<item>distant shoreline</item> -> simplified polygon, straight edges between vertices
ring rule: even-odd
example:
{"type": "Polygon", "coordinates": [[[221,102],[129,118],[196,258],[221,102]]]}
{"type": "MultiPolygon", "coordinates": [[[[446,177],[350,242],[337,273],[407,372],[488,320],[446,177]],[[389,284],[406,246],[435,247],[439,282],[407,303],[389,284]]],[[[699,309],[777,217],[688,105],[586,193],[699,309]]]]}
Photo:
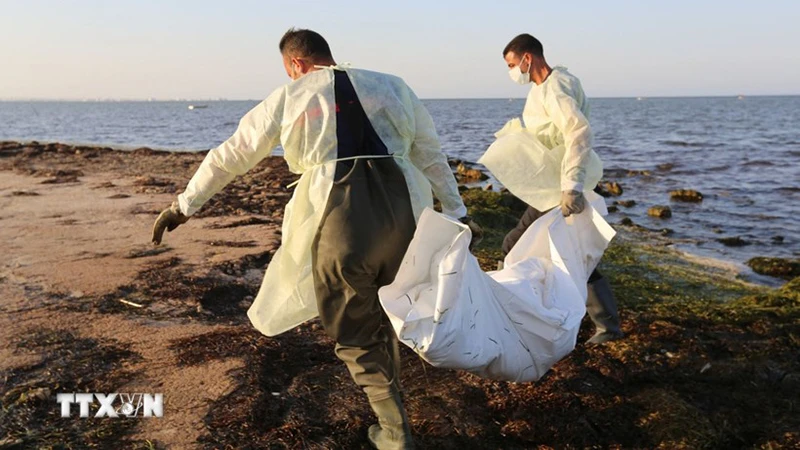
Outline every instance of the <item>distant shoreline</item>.
{"type": "MultiPolygon", "coordinates": [[[[259,102],[264,99],[151,99],[63,99],[41,98],[0,98],[0,102],[17,102],[21,103],[28,102],[38,102],[45,103],[49,102],[70,103],[196,103],[201,102],[205,103],[224,102],[259,102]]],[[[589,100],[638,99],[648,100],[691,99],[698,99],[737,98],[741,95],[745,98],[769,98],[800,97],[800,94],[765,94],[761,95],[739,94],[731,94],[729,95],[689,95],[667,96],[662,95],[650,96],[645,95],[637,96],[597,96],[589,97],[589,100]]],[[[421,99],[425,101],[442,101],[493,100],[506,101],[510,99],[515,100],[525,100],[525,97],[480,97],[446,98],[431,97],[421,99]]]]}

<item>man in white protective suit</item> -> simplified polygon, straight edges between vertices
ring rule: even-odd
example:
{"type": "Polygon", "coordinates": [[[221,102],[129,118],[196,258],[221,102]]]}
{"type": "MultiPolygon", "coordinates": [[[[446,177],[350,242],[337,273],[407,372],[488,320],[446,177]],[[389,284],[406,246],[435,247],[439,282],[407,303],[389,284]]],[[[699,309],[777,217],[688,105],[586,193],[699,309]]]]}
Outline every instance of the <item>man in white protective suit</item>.
{"type": "MultiPolygon", "coordinates": [[[[561,162],[561,199],[558,205],[564,216],[581,213],[587,205],[583,192],[592,141],[592,131],[588,120],[589,106],[580,81],[562,66],[550,67],[545,59],[541,41],[528,34],[521,34],[512,39],[504,49],[503,54],[511,79],[521,85],[532,83],[523,111],[523,119],[526,129],[534,133],[536,137],[545,147],[552,149],[560,145],[564,145],[564,156],[561,162]]],[[[595,270],[589,278],[587,305],[587,312],[596,326],[596,333],[588,342],[594,344],[622,338],[616,304],[607,279],[595,270]]],[[[529,206],[515,229],[509,232],[503,242],[503,252],[507,254],[529,226],[545,212],[529,206]]],[[[532,174],[537,168],[531,168],[532,174]]]]}
{"type": "Polygon", "coordinates": [[[481,231],[468,216],[453,175],[440,145],[431,117],[413,91],[399,77],[337,65],[324,38],[314,31],[289,29],[278,44],[290,83],[277,89],[242,118],[235,134],[220,146],[210,151],[178,199],[160,215],[154,226],[153,242],[160,243],[164,230],[171,230],[183,223],[236,176],[247,172],[281,144],[290,170],[302,175],[284,214],[282,244],[269,265],[261,288],[248,314],[255,328],[272,337],[318,315],[325,330],[336,341],[335,354],[346,364],[355,382],[363,388],[379,421],[367,432],[370,443],[381,450],[414,448],[409,423],[400,397],[398,341],[378,301],[378,288],[393,282],[423,209],[432,206],[432,191],[442,203],[443,213],[470,226],[476,241],[481,231]]]}

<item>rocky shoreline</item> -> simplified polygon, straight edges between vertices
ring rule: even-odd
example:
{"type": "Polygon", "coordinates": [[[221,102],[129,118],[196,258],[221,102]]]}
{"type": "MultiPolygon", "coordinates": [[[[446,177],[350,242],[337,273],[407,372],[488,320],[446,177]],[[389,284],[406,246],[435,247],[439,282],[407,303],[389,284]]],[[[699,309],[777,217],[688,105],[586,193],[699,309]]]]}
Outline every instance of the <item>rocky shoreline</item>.
{"type": "MultiPolygon", "coordinates": [[[[0,147],[0,239],[5,256],[0,269],[0,353],[0,449],[60,446],[76,448],[120,446],[132,448],[366,448],[363,438],[372,419],[360,393],[332,352],[333,344],[315,320],[273,339],[253,331],[245,315],[280,239],[282,211],[292,192],[285,187],[296,179],[280,157],[268,158],[222,191],[188,223],[165,237],[165,245],[155,248],[149,242],[151,222],[193,175],[205,153],[173,153],[142,148],[128,151],[86,146],[1,142],[0,147]],[[60,419],[54,397],[56,392],[164,392],[164,419],[120,421],[60,419]]],[[[800,392],[800,281],[793,269],[776,269],[789,281],[778,290],[741,282],[729,268],[698,263],[669,248],[672,240],[661,231],[614,224],[620,232],[601,263],[619,301],[626,339],[599,347],[580,346],[535,385],[498,382],[429,367],[404,348],[403,379],[413,429],[421,448],[559,448],[568,447],[677,448],[792,448],[800,445],[800,418],[795,413],[800,392]]],[[[488,190],[468,163],[462,163],[462,193],[472,216],[485,227],[486,239],[475,252],[485,269],[492,269],[500,257],[499,243],[526,206],[507,193],[488,190]]],[[[610,178],[601,186],[610,192],[624,186],[610,178]]],[[[592,335],[587,322],[578,341],[592,335]]],[[[612,196],[620,209],[631,203],[612,196]]]]}

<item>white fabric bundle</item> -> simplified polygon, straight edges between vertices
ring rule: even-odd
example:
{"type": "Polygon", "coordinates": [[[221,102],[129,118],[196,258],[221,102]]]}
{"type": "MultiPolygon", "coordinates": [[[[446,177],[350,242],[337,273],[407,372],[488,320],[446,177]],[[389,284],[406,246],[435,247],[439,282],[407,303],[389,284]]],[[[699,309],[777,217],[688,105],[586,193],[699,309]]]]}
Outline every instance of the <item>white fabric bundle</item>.
{"type": "Polygon", "coordinates": [[[583,213],[565,219],[558,210],[553,210],[539,219],[526,231],[506,258],[503,271],[484,273],[468,248],[472,234],[466,226],[427,208],[419,221],[415,235],[394,282],[380,289],[380,300],[401,342],[409,346],[429,363],[437,367],[466,370],[483,377],[520,382],[537,380],[554,364],[574,348],[580,323],[585,313],[586,285],[589,276],[615,233],[600,215],[606,211],[601,197],[589,195],[592,206],[583,213]]]}

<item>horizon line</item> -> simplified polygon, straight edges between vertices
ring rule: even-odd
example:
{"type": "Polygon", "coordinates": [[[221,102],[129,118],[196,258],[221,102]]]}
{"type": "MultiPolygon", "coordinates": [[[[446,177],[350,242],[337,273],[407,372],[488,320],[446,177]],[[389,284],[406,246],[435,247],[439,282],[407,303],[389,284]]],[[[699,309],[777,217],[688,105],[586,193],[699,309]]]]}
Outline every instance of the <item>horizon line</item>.
{"type": "MultiPolygon", "coordinates": [[[[112,102],[218,102],[243,101],[263,101],[263,99],[239,99],[217,98],[211,99],[193,98],[75,98],[0,98],[0,102],[82,102],[89,103],[112,102]]],[[[727,94],[705,95],[657,95],[649,96],[645,95],[637,96],[589,96],[588,99],[635,99],[702,98],[759,97],[793,97],[800,96],[800,92],[791,94],[727,94]]],[[[421,100],[525,100],[527,96],[521,97],[431,97],[421,98],[421,100]]]]}

